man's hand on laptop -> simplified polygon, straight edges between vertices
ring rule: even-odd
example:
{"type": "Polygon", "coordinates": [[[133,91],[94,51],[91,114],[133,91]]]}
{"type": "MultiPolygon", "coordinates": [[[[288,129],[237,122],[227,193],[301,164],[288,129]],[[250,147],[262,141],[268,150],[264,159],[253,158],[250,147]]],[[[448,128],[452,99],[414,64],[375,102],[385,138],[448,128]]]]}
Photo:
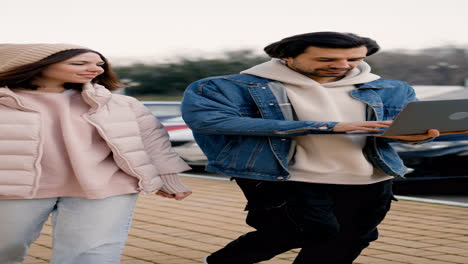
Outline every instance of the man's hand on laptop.
{"type": "Polygon", "coordinates": [[[341,122],[335,125],[333,129],[334,132],[356,132],[360,131],[379,132],[384,130],[389,127],[389,126],[392,122],[392,120],[388,120],[386,121],[372,121],[350,122],[341,122]]]}

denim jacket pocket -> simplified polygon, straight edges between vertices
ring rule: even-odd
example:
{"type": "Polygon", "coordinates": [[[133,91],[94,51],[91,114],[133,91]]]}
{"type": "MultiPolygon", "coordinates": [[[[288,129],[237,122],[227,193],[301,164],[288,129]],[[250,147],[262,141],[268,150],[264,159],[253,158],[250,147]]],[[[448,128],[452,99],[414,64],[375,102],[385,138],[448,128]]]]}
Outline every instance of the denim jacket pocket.
{"type": "Polygon", "coordinates": [[[216,162],[221,164],[226,165],[226,163],[231,163],[231,164],[236,162],[237,158],[237,151],[236,153],[232,153],[233,150],[235,145],[236,145],[237,140],[233,139],[232,139],[230,140],[229,140],[219,153],[217,157],[216,158],[216,162]],[[229,159],[231,159],[230,162],[229,161],[229,159]]]}
{"type": "Polygon", "coordinates": [[[257,142],[250,155],[246,163],[246,168],[248,169],[253,169],[257,160],[264,148],[268,143],[268,139],[266,138],[264,138],[260,140],[257,140],[257,142]]]}

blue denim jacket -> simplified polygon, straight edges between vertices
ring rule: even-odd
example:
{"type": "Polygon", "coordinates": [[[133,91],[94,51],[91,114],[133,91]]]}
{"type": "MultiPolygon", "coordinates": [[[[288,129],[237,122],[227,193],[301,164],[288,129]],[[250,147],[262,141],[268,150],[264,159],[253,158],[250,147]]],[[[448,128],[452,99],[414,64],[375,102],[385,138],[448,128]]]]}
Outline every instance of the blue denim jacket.
{"type": "MultiPolygon", "coordinates": [[[[182,104],[182,114],[185,121],[192,130],[196,141],[208,158],[207,171],[238,177],[265,180],[283,181],[289,179],[288,162],[294,151],[294,137],[311,134],[330,134],[337,122],[293,121],[293,110],[287,98],[284,85],[276,81],[246,74],[237,74],[202,79],[191,84],[185,92],[182,104]]],[[[414,91],[406,82],[384,79],[356,85],[356,89],[351,92],[351,96],[367,104],[367,120],[393,120],[408,102],[416,100],[414,91]]],[[[378,137],[367,137],[364,153],[370,162],[385,173],[396,177],[403,176],[407,170],[397,153],[389,144],[391,140],[378,137]]]]}

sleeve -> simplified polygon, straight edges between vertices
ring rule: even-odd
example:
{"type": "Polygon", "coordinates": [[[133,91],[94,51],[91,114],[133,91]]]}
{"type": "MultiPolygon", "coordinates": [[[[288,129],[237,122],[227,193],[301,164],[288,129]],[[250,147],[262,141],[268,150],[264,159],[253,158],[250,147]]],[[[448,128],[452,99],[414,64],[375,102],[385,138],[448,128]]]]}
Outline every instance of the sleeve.
{"type": "Polygon", "coordinates": [[[290,137],[312,134],[331,134],[333,129],[337,122],[292,121],[242,116],[239,107],[226,94],[223,90],[223,84],[227,84],[228,80],[222,80],[218,79],[216,82],[203,80],[193,83],[186,89],[182,103],[182,114],[184,119],[187,124],[194,132],[204,134],[235,135],[290,137]]]}
{"type": "Polygon", "coordinates": [[[170,194],[186,192],[192,191],[190,189],[183,184],[177,174],[165,174],[160,176],[164,184],[161,190],[165,191],[165,192],[170,194]]]}
{"type": "Polygon", "coordinates": [[[153,116],[147,108],[136,99],[132,98],[132,108],[136,112],[137,120],[141,135],[145,148],[159,172],[160,175],[167,174],[172,174],[192,169],[179,157],[179,155],[172,149],[169,137],[168,132],[157,118],[153,116]]]}

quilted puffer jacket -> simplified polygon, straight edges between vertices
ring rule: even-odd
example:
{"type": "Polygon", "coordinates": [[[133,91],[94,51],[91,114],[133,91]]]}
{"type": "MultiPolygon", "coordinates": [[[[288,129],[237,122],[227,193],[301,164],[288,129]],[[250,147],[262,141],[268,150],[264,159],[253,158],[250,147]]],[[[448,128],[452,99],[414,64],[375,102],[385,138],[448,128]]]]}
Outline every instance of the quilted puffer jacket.
{"type": "MultiPolygon", "coordinates": [[[[191,169],[171,148],[168,135],[162,124],[137,100],[131,97],[112,93],[103,86],[86,84],[81,94],[84,100],[90,107],[89,112],[81,116],[90,124],[95,127],[111,149],[116,163],[124,172],[139,179],[139,190],[143,192],[152,192],[163,188],[164,183],[159,175],[178,177],[175,173],[191,169]]],[[[41,132],[41,114],[23,105],[15,93],[6,87],[2,87],[0,91],[0,195],[8,195],[21,196],[26,198],[35,196],[41,174],[41,159],[43,154],[42,147],[45,139],[41,132]]]]}

